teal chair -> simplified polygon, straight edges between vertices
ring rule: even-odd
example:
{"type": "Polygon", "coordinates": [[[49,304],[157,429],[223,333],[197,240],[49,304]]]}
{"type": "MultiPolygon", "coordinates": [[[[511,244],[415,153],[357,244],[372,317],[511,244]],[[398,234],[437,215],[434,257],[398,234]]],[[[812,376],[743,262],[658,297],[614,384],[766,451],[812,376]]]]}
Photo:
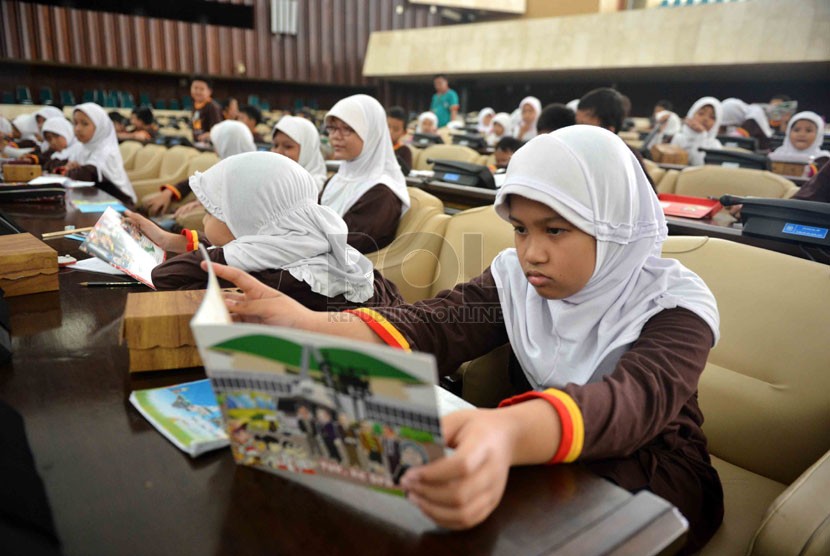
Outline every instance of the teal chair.
{"type": "Polygon", "coordinates": [[[183,110],[192,111],[193,109],[193,102],[191,97],[190,96],[186,96],[182,98],[182,108],[183,110]]]}
{"type": "Polygon", "coordinates": [[[17,104],[33,104],[31,93],[28,87],[21,85],[17,85],[16,90],[17,104]]]}
{"type": "Polygon", "coordinates": [[[163,109],[161,110],[167,109],[167,105],[165,101],[160,99],[155,102],[155,108],[158,109],[163,109]]]}
{"type": "Polygon", "coordinates": [[[145,92],[140,92],[139,97],[139,99],[140,105],[149,107],[153,105],[152,104],[149,94],[145,92]]]}
{"type": "Polygon", "coordinates": [[[71,90],[60,90],[59,94],[62,106],[73,106],[76,104],[74,94],[71,90]]]}
{"type": "Polygon", "coordinates": [[[168,107],[171,110],[178,110],[180,109],[179,102],[177,99],[170,99],[168,107]]]}
{"type": "Polygon", "coordinates": [[[50,105],[54,104],[54,100],[53,93],[51,87],[45,86],[40,88],[39,93],[40,103],[46,105],[50,105]]]}
{"type": "Polygon", "coordinates": [[[91,102],[95,102],[95,95],[94,91],[88,90],[85,89],[82,94],[82,102],[84,103],[91,102]]]}

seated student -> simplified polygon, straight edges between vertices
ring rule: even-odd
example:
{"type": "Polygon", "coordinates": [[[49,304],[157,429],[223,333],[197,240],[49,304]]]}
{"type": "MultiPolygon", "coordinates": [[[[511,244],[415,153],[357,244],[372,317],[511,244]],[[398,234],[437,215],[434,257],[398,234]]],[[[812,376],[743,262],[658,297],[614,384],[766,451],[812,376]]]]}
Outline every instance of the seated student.
{"type": "Polygon", "coordinates": [[[538,134],[537,125],[537,121],[542,111],[541,103],[538,98],[531,96],[523,98],[519,105],[520,115],[520,120],[513,132],[513,136],[522,141],[527,141],[538,134]]]}
{"type": "Polygon", "coordinates": [[[213,86],[212,82],[205,77],[201,76],[196,76],[191,79],[190,93],[193,100],[194,106],[190,121],[193,137],[195,142],[206,142],[210,140],[210,132],[212,127],[223,120],[221,107],[217,102],[212,99],[213,86]]]}
{"type": "Polygon", "coordinates": [[[221,102],[221,108],[223,120],[236,120],[239,113],[239,104],[236,98],[230,97],[221,102]]]}
{"type": "Polygon", "coordinates": [[[564,127],[575,125],[575,115],[573,111],[566,106],[560,103],[553,103],[546,106],[542,111],[537,122],[538,134],[546,134],[564,127]]]}
{"type": "Polygon", "coordinates": [[[682,126],[682,122],[679,116],[672,111],[673,107],[672,102],[665,100],[660,100],[655,105],[652,117],[652,125],[659,129],[653,130],[653,134],[648,142],[643,148],[647,150],[656,145],[671,141],[672,137],[679,132],[682,126]]]}
{"type": "Polygon", "coordinates": [[[523,145],[523,142],[513,137],[503,137],[498,143],[495,148],[494,155],[497,170],[507,168],[509,162],[514,153],[523,145]]]}
{"type": "Polygon", "coordinates": [[[703,165],[705,161],[705,153],[699,150],[700,148],[713,149],[721,149],[722,145],[716,138],[718,133],[721,117],[721,104],[715,97],[703,97],[695,102],[689,110],[680,131],[673,137],[671,144],[676,145],[687,151],[690,165],[695,166],[703,165]]]}
{"type": "MultiPolygon", "coordinates": [[[[621,132],[626,112],[623,97],[618,91],[610,88],[596,88],[579,99],[578,107],[575,116],[576,123],[580,124],[598,126],[608,130],[615,134],[621,132]]],[[[642,156],[638,150],[628,146],[640,164],[650,184],[654,187],[653,181],[646,170],[642,156]]]]}
{"type": "Polygon", "coordinates": [[[348,97],[337,102],[327,114],[325,120],[330,143],[334,152],[334,159],[342,161],[337,173],[328,181],[322,193],[320,201],[322,205],[330,207],[343,218],[349,229],[348,243],[362,253],[371,253],[389,245],[394,239],[400,218],[411,204],[405,180],[394,154],[384,109],[377,100],[367,95],[360,94],[348,97]]]}
{"type": "MultiPolygon", "coordinates": [[[[253,136],[247,126],[240,121],[227,120],[216,124],[211,131],[211,138],[216,152],[221,160],[237,154],[256,151],[253,136]]],[[[191,191],[188,177],[176,184],[165,184],[160,187],[161,192],[142,200],[144,207],[149,215],[163,214],[167,212],[172,202],[184,199],[191,191]]],[[[182,216],[194,210],[200,206],[198,201],[193,201],[178,208],[176,212],[176,216],[182,216]]]]}
{"type": "Polygon", "coordinates": [[[50,148],[42,134],[42,127],[45,121],[50,118],[64,117],[63,111],[57,107],[51,106],[46,106],[35,112],[35,119],[37,123],[39,131],[36,136],[40,142],[40,151],[45,152],[50,148]]]}
{"type": "Polygon", "coordinates": [[[407,123],[407,118],[406,113],[402,107],[395,106],[387,110],[387,124],[392,142],[394,153],[404,173],[407,174],[412,168],[412,153],[409,148],[401,140],[406,135],[407,131],[406,127],[407,123]]]}
{"type": "MultiPolygon", "coordinates": [[[[786,113],[780,120],[774,121],[770,118],[770,126],[773,128],[774,132],[780,135],[786,133],[786,132],[790,117],[786,113]]],[[[793,99],[788,95],[779,93],[772,96],[769,102],[769,106],[777,106],[785,102],[791,102],[793,99]]]]}
{"type": "Polygon", "coordinates": [[[246,125],[253,135],[255,144],[264,142],[264,138],[260,133],[256,132],[256,126],[262,122],[262,113],[257,107],[250,105],[243,105],[239,107],[239,112],[236,119],[246,125]]]}
{"type": "Polygon", "coordinates": [[[111,110],[108,114],[109,119],[111,120],[117,136],[119,133],[123,133],[127,131],[128,120],[116,110],[111,110]]]}
{"type": "Polygon", "coordinates": [[[495,111],[489,107],[485,107],[479,112],[478,116],[477,129],[478,133],[483,135],[487,135],[490,131],[493,119],[495,115],[495,111]]]}
{"type": "Polygon", "coordinates": [[[72,126],[62,114],[61,116],[47,119],[41,129],[43,135],[50,147],[42,156],[40,162],[43,168],[44,172],[51,173],[59,172],[59,168],[64,167],[71,159],[76,158],[82,148],[82,144],[75,137],[72,126]]]}
{"type": "Polygon", "coordinates": [[[287,157],[267,152],[253,152],[233,156],[222,161],[203,173],[196,173],[190,180],[193,191],[206,210],[203,238],[189,229],[178,235],[164,231],[147,219],[135,213],[127,213],[128,220],[137,224],[146,235],[169,252],[181,253],[155,268],[152,273],[153,284],[160,290],[203,289],[207,286],[207,273],[200,268],[201,255],[196,248],[200,241],[216,247],[208,251],[211,260],[253,273],[264,283],[297,299],[307,306],[325,310],[330,306],[397,305],[401,299],[395,286],[374,270],[371,262],[346,244],[347,226],[333,210],[317,204],[318,187],[308,172],[287,157]]]}
{"type": "Polygon", "coordinates": [[[823,142],[823,132],[825,125],[823,120],[816,112],[806,111],[796,114],[790,119],[783,145],[775,150],[773,154],[797,158],[802,158],[804,163],[810,163],[806,169],[805,177],[811,177],[830,160],[830,152],[820,149],[823,142]]]}
{"type": "Polygon", "coordinates": [[[496,145],[502,138],[510,136],[511,122],[510,115],[505,112],[500,112],[493,117],[490,134],[489,132],[487,136],[487,144],[492,147],[496,145]]]}
{"type": "Polygon", "coordinates": [[[99,105],[90,102],[74,106],[73,113],[74,132],[78,141],[82,143],[82,148],[73,156],[65,167],[67,176],[76,180],[96,182],[96,186],[126,204],[131,205],[136,202],[136,196],[125,170],[114,127],[106,112],[99,105]]]}
{"type": "Polygon", "coordinates": [[[830,164],[824,164],[815,175],[802,185],[792,198],[809,201],[830,203],[830,164]]]}
{"type": "Polygon", "coordinates": [[[386,308],[352,311],[336,316],[311,311],[235,269],[216,266],[217,275],[241,287],[243,294],[227,296],[227,305],[237,319],[304,329],[434,354],[442,375],[452,374],[462,364],[508,342],[513,350],[507,372],[516,396],[503,401],[500,408],[459,411],[441,419],[445,440],[455,453],[438,461],[409,470],[400,481],[410,500],[440,525],[458,530],[480,524],[495,508],[503,495],[510,466],[581,461],[590,470],[633,492],[649,490],[675,505],[690,523],[684,554],[696,551],[712,537],[723,519],[723,490],[710,460],[697,399],[698,382],[709,353],[719,336],[719,316],[714,296],[700,278],[676,261],[658,255],[668,232],[662,209],[638,163],[621,139],[599,127],[571,126],[531,140],[514,156],[496,199],[497,214],[514,225],[516,248],[502,251],[482,275],[428,300],[386,308]],[[480,319],[482,307],[488,308],[491,318],[480,319]]]}
{"type": "Polygon", "coordinates": [[[758,140],[758,150],[763,151],[768,151],[770,146],[769,139],[773,133],[765,112],[759,105],[749,105],[740,99],[734,98],[728,98],[721,102],[722,110],[722,115],[720,124],[723,128],[720,133],[739,135],[745,137],[752,137],[758,140]]]}
{"type": "Polygon", "coordinates": [[[37,137],[39,130],[35,116],[32,114],[20,114],[11,121],[12,129],[12,139],[16,147],[21,149],[32,148],[34,154],[40,154],[41,142],[37,137]]]}
{"type": "Polygon", "coordinates": [[[437,134],[438,128],[438,118],[433,112],[423,112],[417,117],[416,133],[429,134],[437,134]]]}
{"type": "Polygon", "coordinates": [[[273,138],[273,146],[271,151],[288,157],[298,163],[309,172],[317,185],[319,194],[328,176],[324,160],[321,153],[320,142],[320,137],[316,127],[309,121],[303,118],[288,116],[283,116],[274,127],[273,138]]]}
{"type": "Polygon", "coordinates": [[[120,132],[117,131],[117,136],[119,140],[126,140],[130,139],[140,141],[149,141],[155,138],[158,133],[158,127],[155,123],[154,116],[151,108],[144,106],[140,106],[133,109],[130,116],[130,123],[133,129],[120,132]]]}

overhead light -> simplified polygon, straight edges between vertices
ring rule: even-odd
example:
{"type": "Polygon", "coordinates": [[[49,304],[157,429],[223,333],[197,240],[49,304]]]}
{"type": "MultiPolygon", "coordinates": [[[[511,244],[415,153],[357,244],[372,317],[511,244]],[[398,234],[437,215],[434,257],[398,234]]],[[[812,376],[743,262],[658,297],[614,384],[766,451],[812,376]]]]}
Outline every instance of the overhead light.
{"type": "Polygon", "coordinates": [[[401,4],[400,4],[396,6],[395,11],[397,15],[401,15],[404,13],[405,9],[403,5],[401,4]]]}
{"type": "Polygon", "coordinates": [[[449,19],[457,22],[461,22],[463,18],[462,14],[460,12],[446,8],[441,9],[441,16],[447,19],[449,19]]]}

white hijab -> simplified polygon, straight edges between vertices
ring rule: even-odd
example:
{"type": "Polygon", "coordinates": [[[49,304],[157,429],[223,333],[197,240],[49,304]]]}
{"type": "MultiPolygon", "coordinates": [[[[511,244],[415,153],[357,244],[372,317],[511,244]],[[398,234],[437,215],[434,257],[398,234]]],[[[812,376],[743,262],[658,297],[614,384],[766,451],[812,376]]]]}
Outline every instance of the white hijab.
{"type": "Polygon", "coordinates": [[[754,120],[759,126],[763,132],[767,137],[771,137],[773,133],[765,112],[760,106],[754,105],[749,105],[740,99],[734,98],[727,98],[722,103],[722,120],[721,125],[728,126],[741,126],[746,120],[754,120]]]}
{"type": "Polygon", "coordinates": [[[0,134],[11,137],[13,130],[11,123],[7,118],[0,116],[0,134]]]}
{"type": "Polygon", "coordinates": [[[655,145],[662,144],[665,137],[672,137],[678,133],[681,130],[683,123],[679,116],[675,112],[664,110],[655,114],[656,128],[661,126],[660,120],[664,117],[668,117],[664,127],[656,132],[645,148],[650,148],[655,145]]]}
{"type": "Polygon", "coordinates": [[[578,109],[579,101],[581,99],[573,99],[567,103],[566,107],[570,108],[575,114],[578,109]]]}
{"type": "Polygon", "coordinates": [[[719,317],[715,298],[702,280],[675,260],[661,258],[661,245],[667,236],[667,227],[659,201],[635,157],[622,140],[610,131],[595,126],[575,125],[533,139],[514,154],[495,202],[496,212],[506,220],[509,214],[508,196],[517,195],[545,204],[574,225],[597,239],[596,262],[593,274],[582,290],[563,300],[549,300],[541,297],[529,283],[522,269],[515,249],[506,249],[493,260],[491,269],[497,285],[510,343],[530,383],[534,388],[561,387],[569,383],[584,384],[612,371],[621,355],[640,335],[642,328],[650,318],[664,309],[683,307],[700,316],[712,329],[716,343],[719,335],[719,317]]]}
{"type": "Polygon", "coordinates": [[[314,179],[303,167],[286,157],[272,152],[252,152],[232,156],[221,161],[203,173],[197,172],[188,179],[192,190],[207,212],[226,224],[235,238],[223,247],[224,256],[229,265],[251,272],[275,269],[286,269],[295,279],[308,283],[312,291],[331,298],[343,294],[350,302],[365,303],[374,293],[374,275],[372,262],[346,243],[348,230],[344,221],[332,210],[317,204],[317,188],[314,179]]]}
{"type": "Polygon", "coordinates": [[[48,132],[64,137],[67,142],[67,147],[61,151],[56,152],[52,154],[51,158],[58,160],[70,160],[76,157],[82,148],[82,144],[75,137],[72,125],[62,114],[61,116],[48,118],[44,123],[41,130],[44,135],[48,132]]]}
{"type": "Polygon", "coordinates": [[[416,133],[423,133],[422,129],[422,125],[424,121],[428,119],[432,121],[434,126],[437,132],[438,120],[437,115],[430,111],[419,114],[417,120],[416,133]]]}
{"type": "Polygon", "coordinates": [[[523,98],[519,105],[519,119],[514,131],[513,135],[524,142],[536,136],[538,133],[536,125],[542,110],[541,103],[538,98],[531,96],[523,98]],[[530,129],[522,135],[519,135],[522,124],[522,118],[521,111],[525,104],[530,104],[535,111],[535,118],[530,129]]]}
{"type": "Polygon", "coordinates": [[[97,168],[98,176],[98,181],[108,180],[135,203],[136,196],[125,170],[113,123],[103,108],[95,103],[87,102],[74,107],[73,113],[80,110],[94,123],[95,129],[92,139],[83,145],[71,160],[81,165],[92,165],[97,168]]]}
{"type": "Polygon", "coordinates": [[[789,121],[786,132],[784,143],[773,152],[777,155],[790,155],[819,158],[822,157],[830,157],[830,152],[820,149],[824,139],[824,132],[825,124],[822,118],[817,113],[810,111],[804,111],[794,115],[789,121]],[[816,137],[813,143],[808,149],[802,150],[795,147],[790,138],[791,131],[794,124],[801,120],[806,120],[814,123],[817,127],[817,132],[816,137]]]}
{"type": "Polygon", "coordinates": [[[485,107],[479,112],[478,117],[478,121],[477,128],[480,133],[484,134],[488,133],[492,125],[492,120],[490,124],[484,124],[484,119],[489,115],[495,116],[495,111],[490,107],[485,107]]]}
{"type": "MultiPolygon", "coordinates": [[[[51,106],[46,106],[35,112],[35,120],[37,123],[37,117],[41,117],[44,118],[44,122],[51,118],[63,118],[64,116],[62,111],[55,107],[51,106]]],[[[41,151],[45,152],[50,148],[48,143],[42,135],[42,124],[39,124],[40,136],[42,140],[40,143],[41,151]]]]}
{"type": "Polygon", "coordinates": [[[35,117],[33,114],[21,114],[14,118],[12,121],[13,126],[20,132],[21,136],[18,140],[23,141],[29,140],[40,143],[36,136],[39,131],[35,117]]]}
{"type": "Polygon", "coordinates": [[[225,120],[213,126],[210,131],[210,138],[216,152],[220,159],[224,159],[237,154],[256,151],[256,147],[253,136],[249,128],[241,122],[234,120],[225,120]]]}
{"type": "Polygon", "coordinates": [[[327,178],[327,171],[320,147],[320,136],[314,124],[303,118],[288,116],[283,116],[274,127],[274,132],[279,131],[284,133],[300,146],[299,158],[298,163],[308,171],[318,184],[318,192],[321,191],[327,178]]]}
{"type": "Polygon", "coordinates": [[[402,202],[402,216],[411,205],[405,179],[395,156],[386,119],[386,112],[377,100],[367,95],[357,94],[338,101],[326,116],[326,121],[330,117],[337,117],[351,127],[363,141],[362,151],[355,159],[341,162],[337,172],[328,183],[323,192],[320,202],[324,205],[330,207],[342,217],[367,191],[379,184],[386,185],[402,202]]]}

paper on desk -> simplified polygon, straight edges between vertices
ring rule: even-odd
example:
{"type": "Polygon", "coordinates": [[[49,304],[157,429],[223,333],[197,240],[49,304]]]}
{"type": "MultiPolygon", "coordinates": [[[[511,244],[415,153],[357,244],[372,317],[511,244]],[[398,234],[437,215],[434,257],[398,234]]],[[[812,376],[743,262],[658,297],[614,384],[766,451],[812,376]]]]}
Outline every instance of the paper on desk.
{"type": "Polygon", "coordinates": [[[40,185],[58,183],[66,188],[70,188],[90,187],[95,185],[95,182],[91,181],[74,180],[65,176],[57,174],[46,174],[33,179],[28,182],[29,185],[40,185]]]}
{"type": "Polygon", "coordinates": [[[107,208],[111,207],[118,212],[123,212],[127,209],[123,204],[117,201],[104,201],[100,202],[76,200],[71,203],[82,213],[96,213],[105,212],[107,208]]]}
{"type": "Polygon", "coordinates": [[[114,275],[126,275],[126,273],[112,266],[108,263],[96,257],[92,257],[66,266],[67,268],[84,271],[91,272],[114,275]]]}
{"type": "Polygon", "coordinates": [[[434,177],[434,172],[430,170],[411,170],[409,174],[410,177],[424,177],[429,178],[434,177]]]}

